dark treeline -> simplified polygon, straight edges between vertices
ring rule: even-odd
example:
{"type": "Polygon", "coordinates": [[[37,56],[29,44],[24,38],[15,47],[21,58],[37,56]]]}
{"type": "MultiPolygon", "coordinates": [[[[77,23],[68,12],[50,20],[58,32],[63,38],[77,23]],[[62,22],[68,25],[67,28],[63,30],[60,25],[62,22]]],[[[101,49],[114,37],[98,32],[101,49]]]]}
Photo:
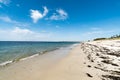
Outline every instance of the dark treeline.
{"type": "Polygon", "coordinates": [[[93,40],[95,41],[100,40],[104,40],[108,38],[97,38],[95,39],[93,40]]]}

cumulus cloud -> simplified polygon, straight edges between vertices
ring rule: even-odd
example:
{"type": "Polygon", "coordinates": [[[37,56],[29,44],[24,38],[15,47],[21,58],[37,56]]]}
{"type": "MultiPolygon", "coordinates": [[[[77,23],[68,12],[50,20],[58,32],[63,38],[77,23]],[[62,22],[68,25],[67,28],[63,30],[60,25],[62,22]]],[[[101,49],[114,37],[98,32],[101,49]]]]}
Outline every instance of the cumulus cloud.
{"type": "Polygon", "coordinates": [[[39,19],[43,17],[43,15],[37,10],[31,10],[31,18],[32,18],[34,23],[36,23],[39,19]]]}
{"type": "Polygon", "coordinates": [[[53,20],[66,20],[68,17],[67,11],[66,13],[63,9],[59,9],[55,11],[58,13],[55,13],[48,19],[53,20]]]}
{"type": "Polygon", "coordinates": [[[27,41],[25,40],[30,41],[34,41],[32,40],[37,41],[46,40],[53,34],[49,32],[39,32],[33,31],[29,29],[24,29],[17,27],[16,27],[13,29],[4,30],[0,29],[0,40],[12,40],[23,41],[27,41]]]}
{"type": "Polygon", "coordinates": [[[41,19],[47,15],[48,11],[47,7],[43,7],[44,11],[42,14],[39,10],[35,10],[31,9],[30,12],[30,16],[33,20],[34,23],[37,23],[38,20],[41,19]]]}

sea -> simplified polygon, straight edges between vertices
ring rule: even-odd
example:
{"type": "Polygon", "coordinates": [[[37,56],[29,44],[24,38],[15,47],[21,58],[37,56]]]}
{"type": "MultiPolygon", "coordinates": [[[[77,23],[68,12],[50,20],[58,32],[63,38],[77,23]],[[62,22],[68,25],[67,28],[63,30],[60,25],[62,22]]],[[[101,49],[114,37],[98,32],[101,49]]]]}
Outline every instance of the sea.
{"type": "Polygon", "coordinates": [[[41,42],[37,41],[39,42],[35,41],[0,41],[0,65],[7,65],[5,64],[10,63],[16,61],[20,61],[18,60],[31,56],[38,54],[40,55],[44,53],[48,52],[62,48],[74,45],[74,44],[78,44],[78,42],[41,42]]]}

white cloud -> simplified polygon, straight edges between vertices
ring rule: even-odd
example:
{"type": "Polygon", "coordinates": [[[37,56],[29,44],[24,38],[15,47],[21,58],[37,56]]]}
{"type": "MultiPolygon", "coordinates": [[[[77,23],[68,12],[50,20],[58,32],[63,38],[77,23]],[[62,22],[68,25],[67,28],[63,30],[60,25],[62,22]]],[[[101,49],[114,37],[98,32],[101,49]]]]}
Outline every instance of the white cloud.
{"type": "Polygon", "coordinates": [[[30,23],[20,22],[14,20],[7,16],[0,16],[0,20],[6,22],[7,23],[11,23],[15,26],[22,27],[29,27],[30,25],[30,23]]]}
{"type": "Polygon", "coordinates": [[[34,33],[28,29],[21,29],[18,27],[14,27],[16,28],[11,31],[12,33],[21,34],[26,34],[24,35],[29,34],[34,33]]]}
{"type": "Polygon", "coordinates": [[[31,10],[31,18],[32,18],[34,23],[35,23],[40,19],[43,17],[41,13],[37,10],[31,10]]]}
{"type": "Polygon", "coordinates": [[[17,23],[17,21],[12,20],[10,17],[6,16],[0,16],[0,20],[5,21],[3,22],[13,23],[17,23]]]}
{"type": "Polygon", "coordinates": [[[36,32],[29,29],[24,29],[17,27],[13,28],[15,29],[1,30],[0,31],[0,40],[11,40],[24,41],[37,41],[48,40],[48,38],[50,38],[52,34],[53,33],[47,32],[36,32]]]}
{"type": "Polygon", "coordinates": [[[0,4],[7,5],[10,3],[10,0],[0,0],[0,4]]]}
{"type": "Polygon", "coordinates": [[[7,16],[0,16],[0,20],[7,22],[12,22],[12,20],[7,16]]]}
{"type": "Polygon", "coordinates": [[[63,9],[59,9],[55,11],[58,13],[53,13],[53,15],[48,19],[53,20],[66,20],[68,17],[67,11],[66,13],[63,9]]]}
{"type": "Polygon", "coordinates": [[[30,12],[30,16],[33,20],[34,23],[37,23],[38,20],[41,19],[47,15],[48,11],[47,7],[42,7],[44,8],[44,12],[42,14],[39,10],[35,10],[31,9],[30,12]]]}
{"type": "Polygon", "coordinates": [[[46,16],[49,11],[48,10],[46,6],[44,7],[42,8],[44,8],[43,17],[46,16]]]}

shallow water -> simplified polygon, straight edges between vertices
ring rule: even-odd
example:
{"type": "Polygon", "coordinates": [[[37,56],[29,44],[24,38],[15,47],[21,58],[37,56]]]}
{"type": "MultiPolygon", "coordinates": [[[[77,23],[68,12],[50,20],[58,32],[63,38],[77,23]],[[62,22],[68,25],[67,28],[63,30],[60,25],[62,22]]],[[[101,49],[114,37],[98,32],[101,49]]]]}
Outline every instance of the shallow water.
{"type": "Polygon", "coordinates": [[[44,52],[48,52],[52,50],[58,49],[62,47],[66,47],[76,43],[78,42],[27,42],[13,41],[0,41],[0,63],[4,63],[3,62],[16,60],[22,58],[23,58],[36,54],[40,54],[44,52]]]}

